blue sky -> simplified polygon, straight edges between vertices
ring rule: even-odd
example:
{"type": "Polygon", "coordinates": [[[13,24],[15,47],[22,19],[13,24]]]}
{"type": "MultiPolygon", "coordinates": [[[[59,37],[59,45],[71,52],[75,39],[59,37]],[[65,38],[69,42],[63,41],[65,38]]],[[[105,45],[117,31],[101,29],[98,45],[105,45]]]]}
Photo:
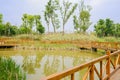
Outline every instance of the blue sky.
{"type": "MultiPolygon", "coordinates": [[[[49,0],[0,0],[0,13],[2,13],[4,17],[4,19],[3,17],[4,22],[9,22],[14,25],[20,25],[22,21],[21,18],[24,13],[33,14],[38,14],[42,16],[42,22],[45,27],[46,27],[45,21],[44,20],[43,13],[45,6],[48,1],[49,0]]],[[[89,29],[89,30],[93,30],[93,26],[99,19],[103,19],[110,18],[113,20],[115,20],[113,21],[117,23],[119,22],[120,24],[120,0],[85,0],[86,2],[92,6],[91,16],[91,20],[93,23],[89,29]]],[[[72,18],[71,18],[66,25],[65,29],[70,32],[73,31],[72,18]],[[68,27],[69,26],[71,27],[68,27]]],[[[79,1],[79,0],[69,0],[74,3],[80,2],[79,1]]],[[[52,28],[51,26],[51,30],[52,32],[52,28]]]]}

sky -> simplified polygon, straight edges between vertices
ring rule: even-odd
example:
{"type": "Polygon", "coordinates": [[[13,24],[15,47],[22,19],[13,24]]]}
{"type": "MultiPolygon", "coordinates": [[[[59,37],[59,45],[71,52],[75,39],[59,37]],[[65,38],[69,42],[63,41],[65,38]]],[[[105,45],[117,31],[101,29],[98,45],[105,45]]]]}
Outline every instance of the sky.
{"type": "MultiPolygon", "coordinates": [[[[45,9],[45,5],[47,4],[48,0],[0,0],[0,13],[3,14],[3,19],[4,23],[9,22],[13,25],[19,25],[17,26],[21,25],[22,21],[21,19],[23,14],[25,13],[30,14],[37,15],[35,14],[40,15],[41,15],[42,19],[41,20],[43,25],[45,26],[47,32],[47,29],[45,21],[43,15],[44,15],[43,13],[45,9]]],[[[91,20],[92,24],[89,29],[89,31],[91,31],[95,28],[93,27],[96,22],[100,19],[104,19],[108,18],[112,19],[115,23],[120,23],[120,0],[85,0],[86,4],[88,4],[92,6],[92,9],[90,13],[91,13],[91,20]]],[[[72,32],[74,27],[73,25],[72,16],[71,18],[67,23],[65,27],[65,30],[68,32],[72,32]]],[[[75,3],[79,3],[79,0],[68,0],[71,2],[75,3]]],[[[52,26],[51,28],[51,32],[53,30],[52,26]]],[[[76,11],[75,13],[77,13],[76,11]]]]}

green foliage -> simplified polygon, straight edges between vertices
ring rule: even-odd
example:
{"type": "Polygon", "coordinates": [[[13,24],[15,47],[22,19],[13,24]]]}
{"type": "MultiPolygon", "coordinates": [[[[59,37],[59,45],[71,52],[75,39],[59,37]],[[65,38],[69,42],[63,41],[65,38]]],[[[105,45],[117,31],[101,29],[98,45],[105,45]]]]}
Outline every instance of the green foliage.
{"type": "Polygon", "coordinates": [[[14,61],[10,58],[6,59],[8,58],[1,58],[0,56],[0,80],[26,80],[26,76],[24,72],[22,70],[20,66],[15,63],[15,61],[14,61]]]}
{"type": "Polygon", "coordinates": [[[3,36],[12,36],[18,34],[18,30],[17,26],[12,25],[8,22],[5,24],[0,24],[0,35],[3,36]]]}
{"type": "Polygon", "coordinates": [[[30,34],[31,30],[29,27],[26,27],[22,25],[19,30],[19,34],[30,34]]]}
{"type": "Polygon", "coordinates": [[[120,23],[118,23],[114,25],[115,29],[114,27],[114,32],[116,37],[120,37],[120,23]]]}
{"type": "Polygon", "coordinates": [[[54,29],[54,32],[56,32],[56,28],[57,30],[60,26],[60,24],[58,23],[60,23],[58,18],[58,14],[55,12],[57,12],[59,8],[58,4],[59,6],[59,0],[49,0],[48,4],[47,2],[46,8],[44,12],[45,21],[46,21],[48,28],[48,33],[49,31],[49,23],[51,22],[54,29]],[[51,20],[51,21],[50,22],[50,20],[51,20]]]}
{"type": "Polygon", "coordinates": [[[22,26],[23,27],[25,27],[25,29],[31,29],[29,30],[31,31],[27,30],[28,32],[27,33],[31,32],[29,33],[31,33],[33,27],[34,21],[34,16],[33,15],[23,14],[22,21],[23,21],[22,26]]]}
{"type": "Polygon", "coordinates": [[[78,32],[84,32],[85,34],[86,31],[92,23],[90,21],[90,16],[91,6],[87,5],[85,5],[83,0],[81,0],[79,7],[80,6],[78,19],[77,16],[73,16],[74,29],[78,32]]]}
{"type": "Polygon", "coordinates": [[[3,35],[5,35],[5,28],[3,24],[0,24],[0,33],[1,37],[3,35]]]}
{"type": "Polygon", "coordinates": [[[99,37],[112,36],[120,37],[120,24],[119,23],[115,24],[112,20],[108,19],[104,20],[105,19],[100,19],[94,27],[96,32],[99,37]]]}
{"type": "Polygon", "coordinates": [[[80,25],[79,24],[76,16],[73,16],[74,29],[77,30],[78,34],[80,31],[80,26],[79,28],[80,25]]]}
{"type": "Polygon", "coordinates": [[[45,32],[45,29],[40,23],[37,27],[37,31],[42,34],[43,33],[45,32]]]}
{"type": "Polygon", "coordinates": [[[77,4],[74,4],[72,7],[72,3],[68,1],[64,2],[66,1],[63,0],[63,4],[64,5],[60,6],[60,12],[62,17],[63,31],[63,35],[64,33],[64,29],[65,25],[69,19],[70,17],[74,12],[77,7],[77,4]]]}
{"type": "Polygon", "coordinates": [[[98,36],[100,37],[105,35],[105,30],[106,26],[105,25],[105,21],[102,19],[100,19],[94,27],[95,27],[95,30],[98,36]]]}
{"type": "Polygon", "coordinates": [[[0,24],[2,24],[3,20],[3,16],[4,15],[0,14],[0,24]]]}
{"type": "MultiPolygon", "coordinates": [[[[45,32],[45,28],[42,26],[41,21],[40,22],[41,16],[39,15],[33,15],[23,14],[22,20],[23,22],[20,28],[20,34],[29,34],[33,33],[32,29],[34,26],[36,30],[40,33],[44,33],[45,32]]],[[[36,33],[37,33],[37,32],[36,31],[36,33]]]]}
{"type": "Polygon", "coordinates": [[[35,21],[36,29],[40,34],[41,32],[41,34],[45,32],[45,29],[42,24],[40,20],[41,18],[41,16],[39,15],[35,15],[34,17],[35,21]]]}

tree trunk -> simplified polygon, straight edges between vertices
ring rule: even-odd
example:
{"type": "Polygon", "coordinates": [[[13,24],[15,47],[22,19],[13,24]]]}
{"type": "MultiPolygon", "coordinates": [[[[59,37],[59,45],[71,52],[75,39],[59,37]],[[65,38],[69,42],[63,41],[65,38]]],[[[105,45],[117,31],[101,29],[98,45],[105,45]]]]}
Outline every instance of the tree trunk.
{"type": "Polygon", "coordinates": [[[51,19],[54,30],[54,33],[56,33],[56,30],[53,20],[51,19]]]}
{"type": "Polygon", "coordinates": [[[48,29],[48,34],[49,32],[49,23],[47,23],[48,29]]]}
{"type": "Polygon", "coordinates": [[[64,34],[64,27],[65,25],[63,23],[63,36],[64,34]]]}

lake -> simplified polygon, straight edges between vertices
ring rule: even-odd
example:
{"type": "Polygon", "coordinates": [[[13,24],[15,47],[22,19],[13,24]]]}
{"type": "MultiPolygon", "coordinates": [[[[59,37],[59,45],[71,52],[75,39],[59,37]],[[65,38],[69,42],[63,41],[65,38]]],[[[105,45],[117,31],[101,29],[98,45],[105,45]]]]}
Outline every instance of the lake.
{"type": "MultiPolygon", "coordinates": [[[[1,49],[0,52],[0,57],[11,57],[14,61],[15,59],[15,62],[21,66],[26,73],[27,75],[27,80],[40,80],[40,78],[50,75],[54,73],[60,72],[62,71],[70,68],[81,64],[89,61],[98,57],[102,56],[104,54],[102,54],[98,52],[87,51],[86,49],[86,51],[76,50],[46,50],[48,51],[44,50],[22,50],[6,49],[1,49]]],[[[77,72],[75,75],[77,79],[75,80],[80,79],[81,76],[78,76],[84,73],[84,71],[80,72],[77,72]]],[[[67,80],[67,79],[68,78],[64,79],[67,80]]]]}

